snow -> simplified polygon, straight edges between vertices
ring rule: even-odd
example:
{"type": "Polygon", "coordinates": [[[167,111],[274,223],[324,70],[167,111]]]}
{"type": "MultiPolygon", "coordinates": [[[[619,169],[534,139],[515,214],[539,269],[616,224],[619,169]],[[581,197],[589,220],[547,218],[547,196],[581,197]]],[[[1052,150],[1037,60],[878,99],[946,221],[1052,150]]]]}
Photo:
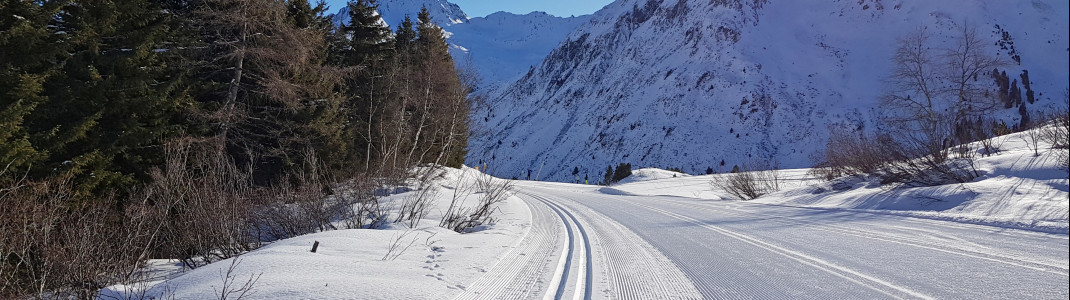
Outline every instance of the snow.
{"type": "MultiPolygon", "coordinates": [[[[469,162],[485,161],[504,177],[546,164],[543,178],[564,182],[573,180],[572,171],[578,167],[581,175],[598,176],[608,164],[629,163],[637,167],[677,167],[691,174],[701,174],[709,167],[742,165],[757,161],[775,161],[787,169],[814,166],[814,156],[825,147],[829,126],[873,130],[879,96],[888,90],[887,77],[891,72],[896,39],[925,26],[938,46],[948,45],[960,24],[969,23],[993,46],[1002,37],[996,26],[1008,32],[1022,61],[1003,68],[1014,79],[1026,69],[1041,100],[1027,106],[1032,114],[1060,101],[1070,76],[1067,49],[1070,24],[1070,3],[1063,1],[900,0],[864,1],[667,1],[619,0],[603,8],[520,79],[490,93],[489,104],[473,116],[473,127],[486,132],[470,140],[469,162]],[[641,10],[648,2],[654,8],[646,14],[641,10]]],[[[992,113],[1010,124],[1018,124],[1015,109],[992,113]]],[[[989,53],[1009,60],[1011,51],[992,46],[989,53]]]]}
{"type": "MultiPolygon", "coordinates": [[[[976,160],[983,176],[970,183],[927,187],[882,186],[863,178],[842,178],[831,182],[812,178],[808,169],[781,170],[781,190],[750,201],[739,201],[710,184],[716,175],[691,176],[655,169],[639,169],[626,181],[613,187],[516,180],[515,194],[497,208],[494,222],[464,235],[435,226],[455,193],[470,204],[479,194],[470,189],[478,172],[473,169],[448,170],[431,185],[437,192],[432,211],[416,228],[394,223],[384,228],[328,231],[282,240],[246,254],[189,271],[169,261],[151,261],[145,282],[113,286],[102,292],[101,298],[124,298],[148,289],[147,296],[182,299],[217,298],[227,278],[231,278],[229,292],[255,278],[249,299],[405,299],[452,298],[465,299],[614,298],[639,299],[748,298],[876,298],[1018,297],[1061,299],[1067,295],[1068,253],[1068,173],[1054,158],[1058,150],[1041,143],[1039,156],[1034,155],[1021,133],[1000,137],[1002,152],[976,160]],[[320,244],[316,253],[309,252],[317,240],[320,244]]],[[[385,199],[394,208],[417,191],[410,186],[385,199]]]]}
{"type": "MultiPolygon", "coordinates": [[[[751,201],[755,203],[824,209],[864,211],[996,226],[1062,233],[1068,233],[1070,214],[1070,179],[1065,165],[1060,165],[1056,152],[1066,149],[1052,149],[1044,141],[1040,146],[1040,155],[1036,157],[1026,142],[1026,132],[994,138],[1003,150],[991,156],[978,156],[977,168],[983,175],[969,183],[929,187],[893,188],[882,186],[874,180],[859,178],[842,178],[828,183],[809,174],[811,169],[780,170],[782,190],[751,201]]],[[[648,196],[670,196],[714,200],[735,199],[725,192],[716,190],[711,183],[714,177],[726,175],[705,175],[689,177],[640,180],[614,186],[608,193],[648,196]]],[[[979,144],[973,144],[974,150],[979,151],[979,144]]]]}
{"type": "MultiPolygon", "coordinates": [[[[501,257],[515,241],[526,234],[532,221],[527,206],[516,197],[511,197],[499,205],[494,216],[495,222],[475,232],[461,234],[437,226],[456,190],[467,206],[474,206],[477,196],[471,188],[478,172],[470,168],[449,171],[433,185],[437,192],[431,211],[415,229],[396,223],[381,229],[356,229],[321,232],[278,241],[238,257],[217,262],[193,270],[183,271],[172,263],[158,264],[152,268],[173,278],[164,282],[157,280],[144,283],[110,287],[101,293],[101,298],[121,298],[125,295],[138,295],[138,288],[150,288],[147,296],[182,299],[201,299],[218,298],[225,278],[230,277],[239,283],[228,290],[232,291],[251,278],[257,278],[248,299],[375,299],[380,298],[405,299],[449,298],[462,292],[466,286],[475,281],[501,257]],[[316,254],[309,251],[317,240],[319,244],[316,254]],[[234,271],[227,277],[227,271],[235,260],[234,271]],[[395,242],[399,246],[394,252],[388,251],[395,242]]],[[[414,193],[410,191],[383,199],[394,208],[414,193]]]]}
{"type": "MultiPolygon", "coordinates": [[[[499,12],[483,17],[469,18],[458,5],[442,0],[392,0],[378,2],[383,21],[395,30],[408,15],[416,23],[416,16],[422,7],[427,7],[433,20],[446,31],[447,40],[451,45],[451,53],[459,68],[473,67],[480,76],[480,85],[476,88],[481,92],[488,92],[517,79],[531,67],[539,64],[546,55],[563,41],[568,34],[589,20],[590,16],[557,17],[539,11],[523,15],[504,12],[499,12]]],[[[348,23],[348,7],[339,10],[333,19],[336,24],[348,23]]]]}
{"type": "Polygon", "coordinates": [[[634,170],[631,175],[619,181],[618,184],[625,184],[629,183],[647,181],[671,178],[676,178],[689,177],[690,175],[673,171],[669,171],[653,168],[643,168],[645,169],[634,170]]]}

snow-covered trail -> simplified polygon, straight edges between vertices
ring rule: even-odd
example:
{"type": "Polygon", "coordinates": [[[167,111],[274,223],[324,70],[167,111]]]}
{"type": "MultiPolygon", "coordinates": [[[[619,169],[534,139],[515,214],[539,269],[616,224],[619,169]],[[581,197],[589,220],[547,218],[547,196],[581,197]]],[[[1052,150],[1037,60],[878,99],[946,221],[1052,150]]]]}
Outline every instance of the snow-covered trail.
{"type": "Polygon", "coordinates": [[[532,224],[525,234],[480,278],[466,288],[456,299],[696,299],[702,297],[684,273],[654,247],[626,227],[587,207],[556,198],[552,194],[532,193],[522,190],[517,194],[527,205],[531,214],[532,224]]]}
{"type": "Polygon", "coordinates": [[[593,280],[592,298],[694,298],[1012,298],[1065,299],[1070,293],[1067,283],[1070,278],[1070,239],[1063,235],[882,214],[835,210],[788,207],[732,201],[714,201],[662,196],[630,196],[608,195],[588,186],[547,183],[524,182],[518,185],[519,195],[533,208],[554,210],[563,213],[553,223],[571,222],[572,238],[573,251],[565,298],[581,295],[583,272],[593,280]],[[583,260],[585,248],[592,254],[587,262],[583,260]],[[576,265],[587,265],[584,271],[576,265]]]}

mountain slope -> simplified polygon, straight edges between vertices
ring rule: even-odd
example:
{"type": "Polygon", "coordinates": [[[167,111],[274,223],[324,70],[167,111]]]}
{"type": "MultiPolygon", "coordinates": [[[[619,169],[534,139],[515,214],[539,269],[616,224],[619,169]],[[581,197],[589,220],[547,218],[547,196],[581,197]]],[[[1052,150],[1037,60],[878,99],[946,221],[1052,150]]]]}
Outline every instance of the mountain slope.
{"type": "Polygon", "coordinates": [[[1021,63],[1006,68],[1012,78],[1027,68],[1041,104],[1059,101],[1068,80],[1067,35],[1067,2],[1054,1],[907,1],[774,1],[619,0],[595,14],[590,22],[573,33],[540,64],[515,83],[492,94],[491,103],[473,117],[479,135],[470,140],[469,163],[487,163],[497,177],[514,177],[536,169],[543,179],[569,181],[601,178],[606,166],[627,162],[639,167],[678,167],[695,174],[709,167],[722,170],[757,161],[778,163],[782,168],[811,166],[814,154],[824,148],[828,125],[868,126],[878,97],[886,88],[883,80],[890,71],[896,39],[922,26],[928,27],[937,40],[947,44],[960,24],[969,23],[995,44],[1006,31],[1014,45],[1005,50],[995,47],[991,50],[1007,58],[1018,54],[1021,63]]]}
{"type": "MultiPolygon", "coordinates": [[[[395,31],[406,15],[415,20],[422,7],[427,7],[432,19],[447,32],[452,54],[459,67],[472,67],[480,74],[481,84],[478,88],[483,91],[494,90],[500,85],[514,81],[531,67],[541,62],[543,58],[580,25],[586,22],[591,16],[585,16],[562,18],[539,12],[520,15],[504,12],[499,12],[483,17],[469,18],[458,5],[444,0],[379,0],[379,11],[384,21],[395,31]]],[[[348,22],[348,7],[343,7],[332,18],[337,25],[348,22]]]]}

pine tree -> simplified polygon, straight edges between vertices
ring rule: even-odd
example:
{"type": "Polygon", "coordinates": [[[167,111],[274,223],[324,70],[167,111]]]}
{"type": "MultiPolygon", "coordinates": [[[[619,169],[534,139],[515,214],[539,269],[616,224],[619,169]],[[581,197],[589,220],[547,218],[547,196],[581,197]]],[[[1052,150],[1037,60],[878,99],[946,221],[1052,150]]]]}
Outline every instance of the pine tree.
{"type": "Polygon", "coordinates": [[[384,130],[393,113],[397,112],[394,105],[396,97],[389,86],[389,80],[398,70],[394,63],[393,39],[388,25],[382,20],[377,11],[378,6],[375,0],[358,0],[348,2],[350,21],[337,30],[342,35],[344,47],[335,53],[342,66],[358,70],[354,75],[349,77],[346,84],[346,97],[345,106],[352,135],[358,138],[353,139],[353,146],[360,154],[360,159],[365,170],[370,172],[374,160],[388,154],[377,145],[387,144],[384,130]]]}
{"type": "Polygon", "coordinates": [[[1030,79],[1028,70],[1024,70],[1020,76],[1022,80],[1023,87],[1025,87],[1026,99],[1029,104],[1035,104],[1035,94],[1031,87],[1030,79]]]}
{"type": "Polygon", "coordinates": [[[411,53],[415,46],[415,41],[418,35],[416,31],[413,28],[414,24],[408,14],[406,15],[402,23],[398,27],[396,31],[395,38],[396,43],[395,47],[398,53],[411,53]]]}
{"type": "Polygon", "coordinates": [[[617,167],[613,173],[612,180],[611,182],[617,182],[628,177],[632,174],[631,167],[632,167],[630,163],[620,163],[617,167]]]}
{"type": "Polygon", "coordinates": [[[614,170],[612,166],[608,166],[605,173],[603,183],[606,185],[610,185],[614,182],[613,180],[614,170]]]}
{"type": "Polygon", "coordinates": [[[224,142],[228,153],[242,168],[253,170],[253,180],[259,184],[272,184],[301,169],[312,167],[314,162],[325,165],[333,172],[338,172],[353,161],[352,137],[346,129],[347,121],[344,114],[344,99],[339,96],[345,76],[344,71],[328,64],[329,27],[320,7],[309,10],[294,2],[245,0],[209,0],[193,10],[188,22],[203,43],[187,54],[194,67],[193,75],[201,84],[195,95],[201,109],[206,135],[216,137],[224,142]]]}
{"type": "MultiPolygon", "coordinates": [[[[418,142],[415,146],[428,149],[432,151],[417,161],[438,163],[453,167],[462,165],[467,151],[469,102],[467,98],[471,91],[471,84],[466,84],[459,75],[453,62],[442,28],[435,24],[427,8],[423,7],[418,15],[416,47],[417,86],[425,92],[416,98],[421,107],[418,113],[419,117],[414,119],[417,140],[424,139],[428,144],[421,146],[418,142]],[[426,131],[426,136],[420,136],[426,131]]],[[[473,79],[475,75],[468,78],[473,79]]]]}
{"type": "Polygon", "coordinates": [[[97,194],[101,191],[119,191],[148,180],[147,170],[162,163],[162,154],[158,147],[170,136],[181,129],[182,118],[177,115],[186,99],[176,77],[177,71],[168,64],[175,59],[172,52],[163,51],[171,38],[173,20],[159,7],[147,1],[83,1],[75,3],[65,3],[50,19],[48,27],[52,34],[62,36],[62,42],[40,47],[46,52],[54,50],[63,51],[63,57],[53,61],[55,69],[41,84],[43,97],[32,114],[25,119],[25,127],[30,134],[30,143],[49,155],[35,173],[42,177],[65,173],[74,175],[79,195],[97,194]]]}
{"type": "Polygon", "coordinates": [[[37,105],[47,100],[43,93],[43,82],[56,71],[54,62],[65,58],[60,36],[49,30],[49,24],[60,8],[59,1],[22,1],[7,1],[0,6],[0,172],[13,176],[20,170],[24,171],[40,162],[47,154],[30,142],[30,134],[25,125],[25,121],[34,111],[37,105]]]}
{"type": "Polygon", "coordinates": [[[393,51],[394,44],[389,25],[383,22],[378,12],[378,5],[376,0],[357,0],[348,2],[350,22],[342,26],[339,31],[347,36],[349,40],[349,46],[346,50],[346,66],[370,66],[377,65],[388,58],[393,51]]]}
{"type": "Polygon", "coordinates": [[[1010,85],[1009,93],[1010,101],[1013,105],[1021,105],[1022,101],[1021,91],[1018,86],[1018,82],[1015,78],[1010,85]]]}
{"type": "Polygon", "coordinates": [[[1025,103],[1019,105],[1018,112],[1020,116],[1019,130],[1026,130],[1031,129],[1033,125],[1025,103]]]}

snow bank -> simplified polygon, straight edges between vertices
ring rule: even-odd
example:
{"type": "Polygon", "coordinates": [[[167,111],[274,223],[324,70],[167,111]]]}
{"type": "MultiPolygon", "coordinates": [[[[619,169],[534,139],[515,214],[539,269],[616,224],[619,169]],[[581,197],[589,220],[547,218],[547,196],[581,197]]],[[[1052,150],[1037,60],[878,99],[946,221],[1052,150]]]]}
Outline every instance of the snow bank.
{"type": "Polygon", "coordinates": [[[619,181],[618,184],[622,184],[655,180],[673,178],[688,177],[688,174],[654,168],[646,168],[633,171],[631,175],[619,181]]]}
{"type": "MultiPolygon", "coordinates": [[[[173,275],[173,279],[142,284],[152,287],[147,294],[151,297],[185,299],[219,299],[221,293],[238,291],[250,278],[255,281],[245,299],[370,299],[379,298],[402,299],[448,298],[462,291],[467,283],[473,282],[513,244],[527,233],[531,220],[527,206],[519,198],[511,197],[499,205],[494,224],[482,227],[476,232],[461,234],[437,226],[455,193],[465,206],[475,205],[479,195],[472,189],[477,171],[467,168],[461,170],[451,169],[433,184],[436,194],[429,214],[413,229],[404,224],[393,224],[384,229],[357,229],[322,232],[279,241],[238,257],[218,262],[193,270],[173,275]],[[310,251],[317,240],[319,244],[316,254],[310,251]]],[[[101,298],[119,298],[136,293],[136,289],[129,286],[114,286],[102,291],[101,298]]],[[[394,210],[415,191],[386,197],[383,202],[394,210]]]]}
{"type": "MultiPolygon", "coordinates": [[[[808,169],[781,170],[781,191],[763,196],[750,202],[755,203],[824,209],[862,211],[873,213],[890,214],[1065,234],[1070,231],[1070,174],[1058,160],[1056,152],[1066,149],[1054,149],[1042,142],[1039,148],[1040,155],[1035,155],[1023,132],[996,138],[994,144],[1001,145],[1002,151],[993,155],[977,158],[977,168],[983,174],[972,182],[928,187],[902,188],[883,186],[874,180],[859,178],[843,178],[829,182],[808,175],[808,169]]],[[[614,186],[614,193],[655,196],[673,196],[716,200],[735,199],[710,184],[714,177],[723,175],[709,175],[633,182],[614,186]]]]}

